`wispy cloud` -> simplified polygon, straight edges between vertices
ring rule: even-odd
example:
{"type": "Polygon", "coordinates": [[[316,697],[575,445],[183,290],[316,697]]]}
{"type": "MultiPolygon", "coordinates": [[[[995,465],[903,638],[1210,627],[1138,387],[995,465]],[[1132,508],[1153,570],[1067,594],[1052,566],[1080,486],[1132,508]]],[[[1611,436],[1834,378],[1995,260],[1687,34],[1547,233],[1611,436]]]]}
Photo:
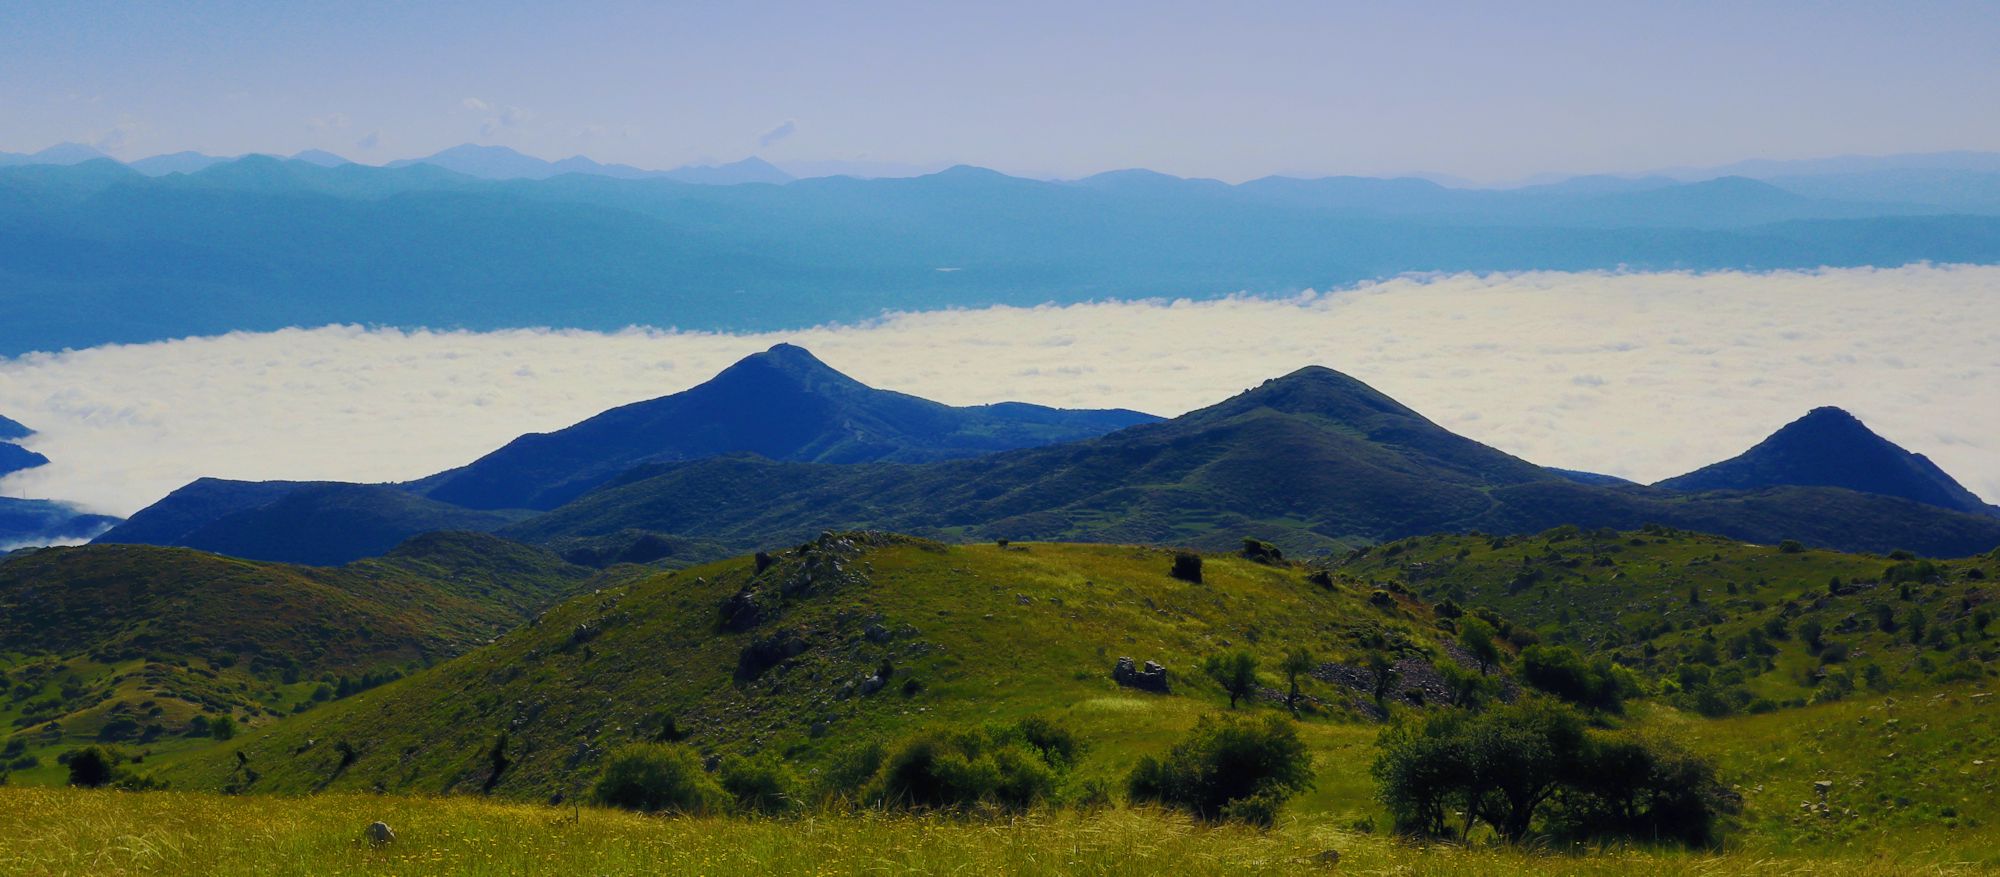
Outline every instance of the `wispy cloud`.
{"type": "Polygon", "coordinates": [[[763,148],[768,148],[792,136],[796,130],[796,123],[792,120],[787,120],[760,136],[759,145],[763,148]]]}
{"type": "Polygon", "coordinates": [[[128,513],[196,476],[402,480],[461,464],[523,432],[555,429],[615,405],[674,392],[705,380],[737,358],[783,340],[801,344],[864,382],[958,404],[1014,399],[1066,406],[1126,406],[1172,416],[1310,363],[1354,374],[1454,430],[1537,462],[1655,481],[1735,454],[1816,404],[1845,406],[1889,438],[1926,455],[1991,501],[2000,491],[2000,267],[1917,267],[1806,272],[1683,274],[1542,273],[1402,279],[1301,297],[1107,303],[896,314],[867,324],[748,335],[630,330],[618,333],[534,330],[478,333],[322,328],[98,348],[0,361],[0,411],[43,431],[30,444],[54,462],[0,482],[0,493],[74,499],[106,512],[128,513]]]}

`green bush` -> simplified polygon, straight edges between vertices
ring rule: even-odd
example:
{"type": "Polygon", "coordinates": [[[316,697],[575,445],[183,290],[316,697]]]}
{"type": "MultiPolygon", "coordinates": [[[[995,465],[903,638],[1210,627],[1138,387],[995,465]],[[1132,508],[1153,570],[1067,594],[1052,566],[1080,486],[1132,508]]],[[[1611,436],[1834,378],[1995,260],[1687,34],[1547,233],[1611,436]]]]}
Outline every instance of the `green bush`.
{"type": "Polygon", "coordinates": [[[1611,712],[1621,712],[1624,693],[1621,677],[1609,660],[1604,658],[1589,662],[1568,646],[1548,646],[1536,645],[1528,647],[1521,652],[1520,672],[1523,680],[1533,687],[1575,704],[1611,712]]]}
{"type": "Polygon", "coordinates": [[[1008,811],[1022,811],[1051,798],[1076,751],[1075,739],[1067,732],[1036,718],[1015,724],[927,731],[907,740],[886,754],[865,798],[880,806],[919,810],[964,810],[987,807],[1008,811]]]}
{"type": "Polygon", "coordinates": [[[98,746],[86,746],[67,755],[69,785],[84,788],[99,788],[110,784],[115,779],[117,758],[113,754],[98,746]]]}
{"type": "Polygon", "coordinates": [[[724,760],[719,770],[720,786],[733,798],[738,811],[768,815],[777,815],[797,809],[801,804],[799,778],[787,764],[768,753],[752,758],[729,758],[724,760]]]}
{"type": "Polygon", "coordinates": [[[644,812],[664,812],[695,815],[724,811],[727,797],[714,778],[706,774],[699,754],[683,744],[636,743],[625,746],[613,753],[592,792],[597,803],[644,812]]]}
{"type": "Polygon", "coordinates": [[[1269,826],[1283,803],[1294,794],[1311,788],[1314,780],[1310,754],[1291,723],[1275,715],[1258,720],[1204,716],[1186,739],[1174,746],[1164,758],[1145,756],[1128,777],[1128,797],[1133,803],[1152,802],[1183,810],[1209,821],[1234,819],[1269,826]]]}

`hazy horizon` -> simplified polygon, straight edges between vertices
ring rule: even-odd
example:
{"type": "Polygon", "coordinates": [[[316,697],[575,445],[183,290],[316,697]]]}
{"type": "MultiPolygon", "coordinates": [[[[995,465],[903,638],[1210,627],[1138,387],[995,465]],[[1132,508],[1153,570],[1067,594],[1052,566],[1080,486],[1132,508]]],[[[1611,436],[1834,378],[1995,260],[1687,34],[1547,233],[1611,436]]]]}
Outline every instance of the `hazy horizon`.
{"type": "Polygon", "coordinates": [[[1911,11],[1788,2],[1644,10],[1553,6],[1504,12],[1442,3],[1359,10],[1286,3],[1227,10],[1191,4],[1106,4],[996,10],[869,4],[829,13],[807,4],[709,8],[612,5],[558,12],[522,4],[470,9],[201,2],[167,8],[85,3],[0,9],[0,151],[32,152],[58,142],[83,142],[123,160],[184,151],[228,155],[326,150],[368,165],[421,156],[462,143],[496,144],[550,159],[574,155],[649,168],[725,163],[756,154],[776,164],[870,164],[904,168],[972,164],[1028,177],[1071,178],[1127,167],[1234,181],[1268,175],[1444,176],[1491,184],[1553,174],[1631,173],[1760,159],[2000,150],[2000,101],[1986,37],[2000,27],[2000,6],[1949,2],[1911,11]]]}

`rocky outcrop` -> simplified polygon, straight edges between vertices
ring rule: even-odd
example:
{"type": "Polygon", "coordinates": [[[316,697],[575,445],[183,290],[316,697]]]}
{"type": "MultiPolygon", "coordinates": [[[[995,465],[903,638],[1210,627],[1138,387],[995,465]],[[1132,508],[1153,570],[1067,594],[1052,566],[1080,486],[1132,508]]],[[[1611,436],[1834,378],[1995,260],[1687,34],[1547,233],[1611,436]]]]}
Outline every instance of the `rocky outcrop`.
{"type": "Polygon", "coordinates": [[[1164,694],[1169,693],[1168,673],[1165,667],[1151,660],[1145,662],[1143,669],[1139,668],[1131,657],[1119,657],[1112,674],[1114,681],[1122,686],[1164,694]]]}

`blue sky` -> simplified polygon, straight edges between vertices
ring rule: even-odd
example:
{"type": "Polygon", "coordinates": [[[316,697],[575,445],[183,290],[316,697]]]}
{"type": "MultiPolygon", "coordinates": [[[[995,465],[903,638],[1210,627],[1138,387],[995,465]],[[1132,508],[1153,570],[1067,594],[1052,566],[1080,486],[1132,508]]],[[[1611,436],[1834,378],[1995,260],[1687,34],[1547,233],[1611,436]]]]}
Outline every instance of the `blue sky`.
{"type": "Polygon", "coordinates": [[[1026,174],[1069,176],[1129,166],[1237,180],[1269,173],[1447,173],[1491,182],[1547,171],[1621,171],[1737,160],[2000,147],[2000,4],[1992,3],[1193,3],[869,3],[428,4],[259,2],[44,3],[0,3],[0,151],[31,151],[65,139],[97,144],[123,159],[187,149],[220,154],[324,148],[370,163],[420,155],[462,142],[497,143],[549,158],[578,154],[652,167],[762,155],[777,162],[867,161],[926,166],[965,162],[1026,174]]]}

